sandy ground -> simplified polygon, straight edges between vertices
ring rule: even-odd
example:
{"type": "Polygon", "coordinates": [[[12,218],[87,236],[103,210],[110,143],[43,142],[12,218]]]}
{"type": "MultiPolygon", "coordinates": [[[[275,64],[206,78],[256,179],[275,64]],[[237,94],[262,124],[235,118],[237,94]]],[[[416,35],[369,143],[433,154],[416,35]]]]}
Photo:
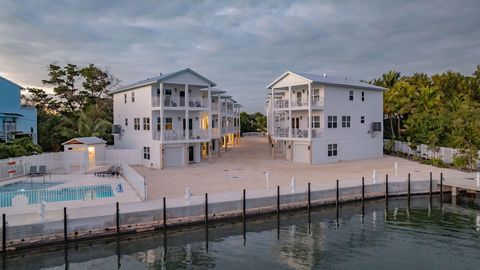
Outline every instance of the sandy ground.
{"type": "Polygon", "coordinates": [[[190,187],[193,195],[200,195],[207,192],[211,194],[230,192],[238,192],[243,189],[250,190],[260,190],[268,188],[265,174],[266,170],[270,172],[270,179],[269,184],[271,190],[278,185],[283,189],[291,189],[291,180],[294,176],[296,185],[305,186],[309,181],[313,187],[334,188],[336,179],[340,180],[340,186],[360,185],[362,176],[365,177],[366,184],[373,182],[372,175],[376,169],[376,183],[384,182],[385,175],[389,173],[389,181],[406,181],[409,172],[412,180],[429,180],[429,172],[433,173],[435,179],[439,179],[440,172],[443,172],[445,179],[463,179],[473,177],[470,174],[450,169],[444,169],[426,165],[400,158],[385,156],[383,158],[340,162],[332,164],[320,165],[314,165],[295,163],[282,159],[281,154],[277,153],[275,161],[271,156],[271,152],[266,137],[244,137],[239,145],[222,152],[220,157],[213,157],[211,163],[205,160],[198,164],[194,164],[186,167],[168,168],[161,170],[152,169],[141,166],[134,166],[135,170],[147,178],[148,186],[148,195],[150,199],[159,199],[163,197],[172,198],[177,198],[185,196],[186,188],[190,187]],[[394,165],[396,161],[398,165],[398,176],[395,178],[394,165]]]}

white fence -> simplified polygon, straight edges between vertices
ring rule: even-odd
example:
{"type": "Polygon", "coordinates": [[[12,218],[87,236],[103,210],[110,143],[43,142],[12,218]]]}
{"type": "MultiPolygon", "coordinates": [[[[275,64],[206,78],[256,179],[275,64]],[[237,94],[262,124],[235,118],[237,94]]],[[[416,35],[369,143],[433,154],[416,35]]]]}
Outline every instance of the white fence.
{"type": "MultiPolygon", "coordinates": [[[[423,144],[419,145],[415,148],[411,148],[408,144],[408,142],[398,141],[395,140],[394,147],[392,150],[410,155],[414,155],[419,156],[425,159],[429,159],[436,158],[441,160],[445,163],[449,164],[453,163],[453,160],[456,155],[460,154],[460,150],[452,148],[444,147],[440,147],[435,151],[431,149],[426,145],[423,144]]],[[[391,140],[385,140],[386,142],[391,140]]],[[[479,164],[477,161],[477,167],[479,164]]],[[[480,156],[480,150],[479,153],[480,156]]]]}
{"type": "Polygon", "coordinates": [[[141,163],[141,151],[138,149],[117,149],[107,148],[105,151],[105,159],[110,162],[113,163],[121,163],[123,162],[130,165],[140,165],[141,163]]]}
{"type": "Polygon", "coordinates": [[[126,181],[135,191],[142,201],[147,201],[147,188],[145,179],[126,163],[122,162],[121,164],[120,162],[122,176],[124,177],[126,181]]]}

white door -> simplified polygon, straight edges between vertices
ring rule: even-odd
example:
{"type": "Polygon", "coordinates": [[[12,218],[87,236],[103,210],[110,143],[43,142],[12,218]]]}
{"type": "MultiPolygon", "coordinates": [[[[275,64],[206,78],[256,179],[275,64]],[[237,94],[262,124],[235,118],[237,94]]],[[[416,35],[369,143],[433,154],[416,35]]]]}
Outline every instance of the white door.
{"type": "Polygon", "coordinates": [[[183,146],[171,146],[169,147],[164,147],[164,159],[163,157],[164,162],[164,166],[166,167],[183,166],[184,164],[184,150],[183,146]]]}

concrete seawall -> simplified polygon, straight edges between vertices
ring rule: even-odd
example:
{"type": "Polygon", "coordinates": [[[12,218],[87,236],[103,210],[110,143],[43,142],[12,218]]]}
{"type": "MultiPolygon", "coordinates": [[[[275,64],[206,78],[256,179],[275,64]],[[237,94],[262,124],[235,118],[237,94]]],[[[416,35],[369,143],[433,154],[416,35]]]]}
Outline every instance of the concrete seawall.
{"type": "MultiPolygon", "coordinates": [[[[118,217],[119,229],[117,233],[117,219],[115,207],[92,207],[73,210],[67,214],[66,227],[67,242],[70,242],[152,230],[163,228],[163,201],[150,201],[143,203],[129,203],[120,205],[120,209],[118,217]]],[[[63,213],[54,220],[26,224],[12,218],[11,226],[7,215],[7,224],[5,232],[6,239],[5,244],[6,250],[23,249],[36,246],[56,244],[65,242],[65,226],[63,213]]],[[[167,202],[166,214],[167,228],[205,223],[205,204],[201,195],[192,200],[192,205],[182,205],[176,201],[167,202]]],[[[243,217],[243,202],[241,193],[220,195],[209,194],[208,215],[208,221],[221,221],[243,217]]],[[[276,213],[277,209],[277,201],[276,190],[271,191],[263,191],[247,192],[245,207],[247,216],[262,215],[276,213]]],[[[282,211],[306,208],[308,196],[306,187],[298,187],[296,193],[280,193],[280,210],[282,211]]],[[[311,205],[316,206],[336,204],[336,188],[316,191],[314,187],[311,191],[311,205]]],[[[339,187],[339,203],[361,200],[362,196],[362,186],[339,187]]],[[[385,198],[385,183],[365,185],[365,199],[385,198]]],[[[408,194],[408,182],[391,182],[388,186],[388,196],[403,196],[408,194]]],[[[410,182],[410,195],[430,194],[430,181],[417,181],[410,182]]],[[[440,187],[438,181],[433,181],[432,193],[440,193],[440,187]]],[[[444,192],[449,191],[444,188],[444,192]]]]}

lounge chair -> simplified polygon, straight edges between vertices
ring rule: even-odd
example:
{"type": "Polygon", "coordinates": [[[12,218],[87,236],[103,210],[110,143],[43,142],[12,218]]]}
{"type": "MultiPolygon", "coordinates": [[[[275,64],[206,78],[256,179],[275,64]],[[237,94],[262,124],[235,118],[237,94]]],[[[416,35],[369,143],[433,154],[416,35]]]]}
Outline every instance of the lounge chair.
{"type": "Polygon", "coordinates": [[[33,177],[37,175],[38,175],[37,168],[37,166],[35,165],[31,166],[30,165],[30,170],[28,174],[26,175],[32,177],[33,177]]]}
{"type": "Polygon", "coordinates": [[[44,165],[40,165],[39,168],[39,172],[38,170],[37,176],[43,176],[47,175],[46,166],[44,165]]]}
{"type": "Polygon", "coordinates": [[[105,171],[101,171],[95,172],[94,173],[95,176],[99,176],[104,177],[106,175],[112,174],[111,173],[114,168],[114,166],[112,166],[110,167],[105,171]]]}

